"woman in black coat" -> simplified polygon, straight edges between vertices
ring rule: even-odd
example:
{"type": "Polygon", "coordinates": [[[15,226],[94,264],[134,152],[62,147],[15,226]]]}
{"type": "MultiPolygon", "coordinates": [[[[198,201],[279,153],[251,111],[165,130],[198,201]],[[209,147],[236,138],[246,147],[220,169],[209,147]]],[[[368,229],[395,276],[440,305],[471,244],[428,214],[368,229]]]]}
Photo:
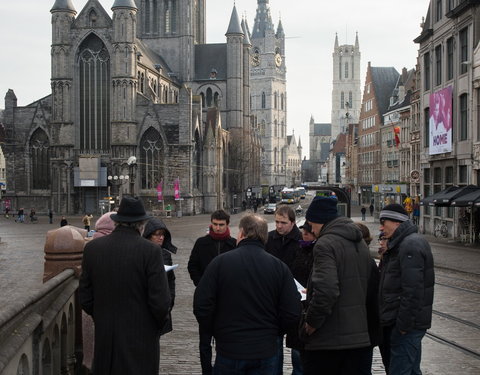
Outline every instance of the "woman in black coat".
{"type": "MultiPolygon", "coordinates": [[[[171,234],[162,220],[153,218],[147,222],[143,235],[144,237],[157,244],[161,247],[164,264],[168,266],[173,264],[172,259],[172,254],[176,254],[178,248],[171,243],[171,234]]],[[[168,314],[168,318],[164,326],[161,331],[161,336],[173,330],[172,324],[171,311],[174,305],[175,293],[175,275],[173,270],[167,271],[167,278],[170,292],[171,302],[170,310],[168,314]]]]}

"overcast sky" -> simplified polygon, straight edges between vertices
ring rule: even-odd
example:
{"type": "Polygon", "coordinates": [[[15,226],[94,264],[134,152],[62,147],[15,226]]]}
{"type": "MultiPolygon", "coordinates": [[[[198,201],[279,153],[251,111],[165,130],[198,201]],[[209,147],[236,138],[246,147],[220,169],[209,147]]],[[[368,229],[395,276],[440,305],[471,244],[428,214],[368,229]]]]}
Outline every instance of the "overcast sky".
{"type": "MultiPolygon", "coordinates": [[[[372,66],[393,66],[400,72],[403,67],[410,69],[415,66],[418,47],[413,41],[421,32],[420,24],[428,8],[429,0],[334,0],[269,0],[271,13],[276,28],[280,16],[287,37],[286,50],[288,113],[287,132],[301,138],[304,155],[308,157],[308,127],[310,116],[314,116],[315,122],[330,122],[332,79],[332,57],[335,35],[338,32],[339,44],[353,44],[358,31],[361,56],[361,78],[362,94],[366,68],[370,60],[372,66]]],[[[0,0],[0,34],[2,38],[2,51],[0,61],[0,94],[3,99],[8,89],[13,89],[17,97],[19,106],[23,106],[50,94],[51,9],[55,0],[24,0],[12,1],[0,0]]],[[[234,0],[207,0],[207,43],[222,43],[226,41],[225,35],[233,6],[234,0]]],[[[253,29],[257,0],[235,0],[239,15],[246,15],[249,26],[253,29]]],[[[86,5],[87,0],[72,0],[78,13],[86,5]]],[[[99,0],[110,15],[114,0],[99,0]]],[[[4,101],[0,100],[0,108],[4,108],[4,101]]]]}

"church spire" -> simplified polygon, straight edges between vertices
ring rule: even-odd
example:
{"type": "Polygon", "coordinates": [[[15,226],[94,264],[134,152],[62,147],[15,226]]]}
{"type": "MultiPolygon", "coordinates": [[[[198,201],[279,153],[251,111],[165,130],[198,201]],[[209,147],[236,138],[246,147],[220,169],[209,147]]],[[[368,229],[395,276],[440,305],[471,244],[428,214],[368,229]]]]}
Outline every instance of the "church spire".
{"type": "Polygon", "coordinates": [[[236,8],[235,4],[232,11],[230,22],[226,34],[226,35],[235,34],[243,34],[243,31],[241,26],[236,8]]]}
{"type": "Polygon", "coordinates": [[[259,38],[264,38],[268,31],[274,32],[274,27],[271,16],[269,4],[269,0],[258,0],[257,2],[258,4],[253,28],[252,39],[259,38]]]}
{"type": "Polygon", "coordinates": [[[359,46],[358,35],[358,31],[356,32],[355,45],[355,49],[358,50],[359,50],[359,46]]]}
{"type": "Polygon", "coordinates": [[[336,32],[335,37],[335,41],[334,48],[335,50],[338,49],[339,45],[338,39],[338,35],[336,32]]]}

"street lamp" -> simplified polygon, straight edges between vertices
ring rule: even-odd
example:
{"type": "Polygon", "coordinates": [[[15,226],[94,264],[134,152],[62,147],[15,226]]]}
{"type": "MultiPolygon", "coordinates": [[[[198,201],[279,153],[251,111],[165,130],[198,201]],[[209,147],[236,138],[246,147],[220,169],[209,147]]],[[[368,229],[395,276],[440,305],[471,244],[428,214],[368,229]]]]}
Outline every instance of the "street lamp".
{"type": "MultiPolygon", "coordinates": [[[[130,176],[128,175],[108,175],[107,178],[111,185],[117,186],[117,199],[120,200],[120,186],[128,182],[130,178],[130,176]]],[[[110,198],[110,186],[108,186],[108,194],[110,198]]]]}

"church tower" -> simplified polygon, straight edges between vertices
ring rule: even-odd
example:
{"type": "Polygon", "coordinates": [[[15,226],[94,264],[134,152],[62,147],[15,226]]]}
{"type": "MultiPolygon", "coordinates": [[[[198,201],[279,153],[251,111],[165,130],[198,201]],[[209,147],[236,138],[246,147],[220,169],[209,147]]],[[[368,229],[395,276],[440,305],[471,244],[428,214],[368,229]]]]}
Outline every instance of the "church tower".
{"type": "Polygon", "coordinates": [[[262,161],[261,184],[276,185],[286,185],[286,166],[287,138],[286,134],[287,122],[286,70],[285,55],[285,35],[281,21],[279,21],[276,32],[272,19],[268,0],[258,0],[255,20],[251,38],[252,47],[251,52],[250,84],[251,92],[251,112],[255,116],[262,143],[262,161]]]}
{"type": "Polygon", "coordinates": [[[359,49],[358,32],[355,39],[355,45],[343,45],[339,46],[338,35],[335,36],[335,42],[333,55],[333,79],[331,120],[332,128],[332,139],[336,139],[337,135],[347,131],[349,123],[358,123],[361,106],[360,73],[361,54],[359,49]]]}

